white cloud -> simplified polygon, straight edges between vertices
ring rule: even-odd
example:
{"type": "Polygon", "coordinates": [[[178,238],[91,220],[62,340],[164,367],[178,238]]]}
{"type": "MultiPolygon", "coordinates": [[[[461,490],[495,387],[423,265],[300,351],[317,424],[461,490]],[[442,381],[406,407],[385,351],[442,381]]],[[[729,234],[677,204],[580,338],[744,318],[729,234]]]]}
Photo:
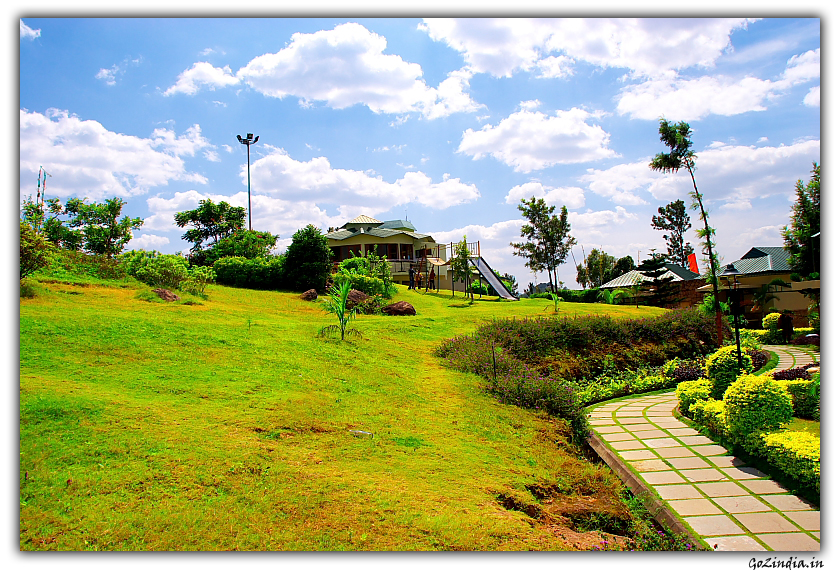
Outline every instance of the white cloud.
{"type": "Polygon", "coordinates": [[[229,66],[218,68],[207,62],[197,62],[190,69],[186,70],[179,75],[175,84],[166,90],[162,95],[167,96],[178,93],[182,93],[188,95],[195,95],[201,87],[206,87],[214,91],[217,87],[224,87],[238,84],[239,80],[232,72],[229,66]]]}
{"type": "Polygon", "coordinates": [[[549,56],[536,62],[536,66],[540,71],[539,78],[563,78],[568,77],[574,74],[574,59],[564,56],[549,56]]]}
{"type": "Polygon", "coordinates": [[[547,116],[542,113],[525,110],[516,112],[500,122],[498,126],[486,125],[479,131],[467,130],[463,135],[458,152],[471,155],[475,161],[487,154],[521,172],[543,169],[556,164],[580,163],[614,157],[616,153],[608,148],[609,136],[601,127],[588,124],[587,120],[600,116],[577,108],[566,111],[556,111],[555,116],[547,116]]]}
{"type": "Polygon", "coordinates": [[[48,165],[51,175],[51,192],[60,197],[76,195],[96,200],[106,197],[144,194],[152,188],[167,185],[170,180],[183,180],[204,184],[207,180],[198,174],[187,171],[180,156],[207,144],[196,125],[179,137],[172,131],[161,129],[155,131],[152,138],[143,138],[111,132],[98,122],[90,120],[84,121],[66,111],[51,110],[45,115],[20,109],[20,190],[22,195],[31,193],[31,180],[35,178],[40,165],[48,165]]]}
{"type": "Polygon", "coordinates": [[[585,194],[583,189],[578,187],[556,187],[545,186],[539,182],[531,182],[513,187],[508,193],[505,200],[507,204],[513,204],[518,205],[522,199],[528,200],[532,197],[538,198],[542,198],[550,205],[554,205],[559,207],[564,205],[569,209],[576,209],[585,206],[585,194]]]}
{"type": "Polygon", "coordinates": [[[707,76],[690,79],[683,79],[675,77],[655,79],[623,88],[616,107],[619,114],[629,114],[632,118],[654,120],[660,117],[678,117],[682,120],[689,121],[701,119],[711,114],[729,116],[754,111],[764,111],[768,103],[797,84],[820,78],[820,49],[809,51],[789,59],[785,70],[779,80],[764,80],[752,77],[735,78],[722,76],[707,76]]]}
{"type": "Polygon", "coordinates": [[[135,250],[147,250],[145,251],[156,250],[165,245],[170,243],[170,239],[166,237],[152,234],[135,235],[126,245],[125,249],[126,251],[135,250]]]}
{"type": "Polygon", "coordinates": [[[94,78],[104,81],[108,86],[112,86],[116,85],[117,77],[125,74],[127,67],[131,65],[136,66],[142,63],[143,59],[142,57],[134,59],[128,58],[117,64],[115,64],[110,68],[101,68],[94,78]]]}
{"type": "Polygon", "coordinates": [[[629,69],[634,75],[655,77],[689,67],[710,67],[730,46],[730,33],[745,26],[751,21],[744,19],[661,19],[657,18],[645,19],[622,18],[612,19],[530,19],[520,18],[498,19],[445,19],[427,19],[418,26],[434,40],[443,42],[463,54],[465,62],[475,72],[488,73],[498,77],[509,77],[515,72],[539,69],[543,77],[558,73],[562,76],[570,74],[572,61],[577,60],[597,66],[629,69]]]}
{"type": "MultiPolygon", "coordinates": [[[[361,209],[375,213],[387,211],[395,206],[411,202],[438,209],[442,209],[472,201],[480,197],[480,193],[474,184],[467,184],[446,174],[440,182],[434,182],[423,172],[407,172],[402,178],[392,182],[386,182],[380,177],[367,172],[333,168],[326,157],[316,157],[305,163],[292,158],[283,150],[267,146],[269,155],[259,159],[251,165],[252,192],[281,197],[285,200],[313,204],[337,204],[344,214],[361,209]]],[[[244,165],[240,171],[244,185],[247,175],[244,165]]]]}
{"type": "Polygon", "coordinates": [[[820,86],[816,86],[811,88],[808,93],[804,98],[803,103],[808,106],[813,106],[820,107],[820,86]]]}
{"type": "Polygon", "coordinates": [[[332,30],[324,30],[311,34],[295,33],[287,47],[276,53],[268,53],[255,58],[237,72],[237,78],[266,96],[281,98],[288,96],[298,97],[302,105],[311,106],[314,101],[324,101],[330,108],[341,109],[362,103],[376,113],[403,113],[418,112],[431,119],[457,112],[471,112],[481,107],[467,95],[471,73],[465,70],[455,71],[435,89],[426,85],[422,78],[422,69],[419,64],[407,62],[397,55],[385,54],[387,43],[385,38],[368,30],[358,23],[345,23],[332,30]]]}
{"type": "MultiPolygon", "coordinates": [[[[800,178],[806,178],[812,161],[820,161],[820,140],[807,140],[788,145],[758,147],[719,143],[697,153],[697,177],[698,188],[705,198],[704,205],[743,209],[746,202],[790,194],[794,182],[800,178]]],[[[590,190],[619,204],[634,204],[645,203],[641,193],[649,193],[657,202],[670,201],[679,198],[687,201],[688,194],[693,188],[689,175],[683,171],[676,174],[660,174],[649,169],[649,159],[635,163],[621,164],[605,170],[590,169],[580,179],[590,190]]]]}
{"type": "Polygon", "coordinates": [[[204,155],[205,159],[211,162],[221,162],[221,160],[218,154],[215,150],[205,150],[204,155]]]}
{"type": "Polygon", "coordinates": [[[41,36],[41,29],[33,29],[28,26],[20,19],[20,39],[26,39],[33,40],[41,36]]]}

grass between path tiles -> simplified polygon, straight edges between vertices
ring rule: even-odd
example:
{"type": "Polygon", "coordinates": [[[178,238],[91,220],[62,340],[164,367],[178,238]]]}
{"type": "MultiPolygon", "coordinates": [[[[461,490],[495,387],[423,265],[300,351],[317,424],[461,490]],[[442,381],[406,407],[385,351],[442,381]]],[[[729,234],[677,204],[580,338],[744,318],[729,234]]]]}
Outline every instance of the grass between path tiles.
{"type": "MultiPolygon", "coordinates": [[[[417,317],[360,317],[352,324],[364,337],[350,342],[316,338],[317,330],[334,321],[317,303],[302,302],[296,294],[208,286],[208,297],[191,304],[151,303],[140,298],[148,288],[131,284],[67,280],[36,284],[36,297],[20,301],[20,549],[75,550],[430,550],[567,549],[571,544],[521,512],[501,507],[498,497],[528,495],[530,486],[572,481],[565,491],[571,499],[591,493],[619,502],[624,487],[607,468],[589,463],[562,444],[566,436],[561,421],[497,402],[484,393],[477,377],[443,368],[431,352],[440,339],[471,331],[482,321],[494,317],[547,315],[554,305],[542,299],[503,303],[486,297],[471,304],[459,295],[408,292],[403,286],[394,300],[407,300],[417,308],[417,317]],[[349,430],[373,432],[374,438],[354,437],[349,430]]],[[[657,310],[563,303],[561,315],[606,314],[631,317],[654,314],[657,310]]]]}

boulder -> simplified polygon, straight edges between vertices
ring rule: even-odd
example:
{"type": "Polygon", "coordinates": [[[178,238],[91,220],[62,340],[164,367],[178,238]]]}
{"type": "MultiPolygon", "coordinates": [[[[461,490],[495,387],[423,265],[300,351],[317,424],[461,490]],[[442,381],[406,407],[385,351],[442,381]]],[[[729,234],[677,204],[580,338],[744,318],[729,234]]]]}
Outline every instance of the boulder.
{"type": "Polygon", "coordinates": [[[382,312],[387,315],[393,316],[416,315],[416,310],[411,304],[405,301],[400,301],[386,306],[382,308],[382,312]]]}
{"type": "Polygon", "coordinates": [[[313,301],[317,299],[318,295],[315,289],[310,289],[301,294],[300,297],[302,300],[309,301],[313,301]]]}
{"type": "Polygon", "coordinates": [[[170,302],[175,301],[179,301],[180,297],[169,290],[160,288],[152,290],[152,292],[158,295],[162,300],[170,302]]]}
{"type": "Polygon", "coordinates": [[[351,309],[357,305],[364,302],[369,299],[369,295],[365,294],[364,292],[353,289],[351,289],[348,294],[347,301],[347,308],[351,309]]]}

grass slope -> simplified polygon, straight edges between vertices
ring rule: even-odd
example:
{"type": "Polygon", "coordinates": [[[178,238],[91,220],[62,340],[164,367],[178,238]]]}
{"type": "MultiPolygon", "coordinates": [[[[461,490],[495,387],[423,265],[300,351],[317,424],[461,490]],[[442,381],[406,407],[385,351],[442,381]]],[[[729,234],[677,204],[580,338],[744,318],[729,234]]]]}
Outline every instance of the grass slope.
{"type": "MultiPolygon", "coordinates": [[[[553,303],[538,299],[507,303],[481,299],[470,306],[462,297],[400,290],[395,300],[408,300],[418,309],[417,317],[361,316],[353,324],[364,337],[350,342],[316,338],[317,331],[335,318],[292,294],[210,286],[203,304],[162,304],[142,300],[144,287],[127,284],[51,282],[37,285],[38,296],[20,302],[20,549],[97,550],[287,550],[570,549],[569,533],[504,507],[499,496],[534,502],[526,487],[548,486],[573,497],[600,494],[613,510],[623,487],[606,468],[589,464],[563,448],[563,424],[522,409],[499,404],[482,391],[477,377],[444,369],[431,353],[442,338],[472,331],[485,318],[553,314],[553,303]],[[371,431],[373,437],[355,437],[349,430],[371,431]]],[[[562,303],[563,315],[606,313],[625,316],[656,315],[656,309],[562,303]]]]}

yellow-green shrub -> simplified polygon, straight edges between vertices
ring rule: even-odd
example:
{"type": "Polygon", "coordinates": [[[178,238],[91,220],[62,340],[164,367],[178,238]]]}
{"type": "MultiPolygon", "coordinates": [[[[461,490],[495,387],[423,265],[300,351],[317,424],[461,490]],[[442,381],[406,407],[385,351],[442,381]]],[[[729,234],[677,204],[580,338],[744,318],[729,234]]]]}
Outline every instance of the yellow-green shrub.
{"type": "Polygon", "coordinates": [[[690,415],[690,411],[691,405],[698,401],[707,400],[711,398],[711,393],[712,383],[707,379],[698,379],[700,380],[687,381],[679,383],[676,390],[676,395],[679,400],[679,406],[680,412],[684,415],[690,415]]]}
{"type": "Polygon", "coordinates": [[[763,446],[759,453],[765,457],[769,463],[803,484],[820,493],[820,439],[808,433],[785,431],[765,434],[761,438],[763,446]]]}
{"type": "Polygon", "coordinates": [[[820,402],[819,387],[815,393],[811,394],[814,381],[809,379],[797,379],[795,380],[778,380],[779,384],[786,389],[791,396],[793,404],[793,413],[795,417],[809,419],[814,419],[820,402]]]}
{"type": "Polygon", "coordinates": [[[747,374],[752,372],[752,360],[750,356],[742,352],[741,365],[741,369],[739,372],[737,350],[735,346],[726,346],[719,349],[707,358],[706,363],[706,374],[712,383],[711,397],[715,399],[721,399],[728,386],[733,383],[739,374],[747,374]]]}
{"type": "Polygon", "coordinates": [[[742,375],[725,392],[723,400],[728,431],[735,440],[749,448],[752,442],[751,436],[756,433],[777,429],[791,421],[793,414],[792,398],[779,382],[764,376],[742,375]]]}
{"type": "Polygon", "coordinates": [[[727,425],[725,419],[725,405],[722,400],[698,400],[690,406],[689,411],[691,415],[696,422],[705,426],[713,433],[719,435],[725,435],[727,432],[727,425]]]}
{"type": "Polygon", "coordinates": [[[767,331],[764,337],[764,342],[771,344],[777,344],[782,342],[782,333],[778,326],[778,322],[781,315],[780,313],[768,313],[762,320],[762,328],[767,331]]]}

